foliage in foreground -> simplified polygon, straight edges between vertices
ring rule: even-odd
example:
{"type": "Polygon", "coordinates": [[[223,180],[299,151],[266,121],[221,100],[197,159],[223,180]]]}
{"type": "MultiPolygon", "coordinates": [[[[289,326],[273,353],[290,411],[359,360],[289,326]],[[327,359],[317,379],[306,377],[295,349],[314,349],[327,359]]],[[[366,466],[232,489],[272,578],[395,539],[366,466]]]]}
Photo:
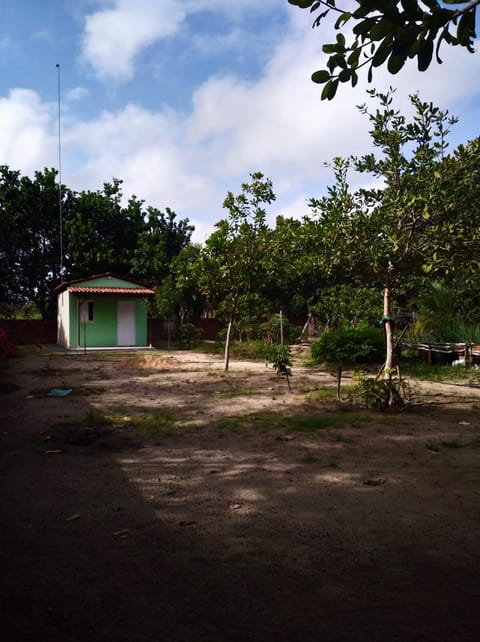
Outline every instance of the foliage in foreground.
{"type": "Polygon", "coordinates": [[[413,398],[413,390],[409,382],[405,379],[393,374],[387,378],[383,378],[367,377],[363,372],[355,372],[353,376],[355,383],[355,393],[362,398],[367,408],[372,408],[378,410],[386,410],[392,408],[399,409],[407,407],[411,402],[413,398]]]}
{"type": "Polygon", "coordinates": [[[292,375],[291,369],[292,363],[292,359],[291,350],[289,346],[281,344],[277,346],[275,350],[275,354],[273,364],[273,366],[276,372],[277,376],[286,378],[289,389],[291,391],[290,378],[292,375]]]}

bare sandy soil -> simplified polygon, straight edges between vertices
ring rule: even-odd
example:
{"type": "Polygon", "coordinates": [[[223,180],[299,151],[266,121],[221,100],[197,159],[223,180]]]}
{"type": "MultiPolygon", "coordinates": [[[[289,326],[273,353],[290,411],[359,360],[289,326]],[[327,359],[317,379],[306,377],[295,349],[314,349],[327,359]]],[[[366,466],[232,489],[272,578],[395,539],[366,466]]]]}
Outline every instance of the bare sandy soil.
{"type": "Polygon", "coordinates": [[[10,642],[74,642],[375,641],[470,642],[480,640],[480,389],[450,384],[421,385],[411,411],[385,416],[345,404],[339,409],[331,393],[335,383],[330,373],[294,367],[291,394],[285,382],[263,364],[233,362],[227,375],[218,359],[186,352],[138,354],[63,354],[45,349],[0,363],[0,474],[1,488],[0,557],[2,637],[10,642]],[[72,388],[67,397],[47,397],[51,388],[72,388]]]}

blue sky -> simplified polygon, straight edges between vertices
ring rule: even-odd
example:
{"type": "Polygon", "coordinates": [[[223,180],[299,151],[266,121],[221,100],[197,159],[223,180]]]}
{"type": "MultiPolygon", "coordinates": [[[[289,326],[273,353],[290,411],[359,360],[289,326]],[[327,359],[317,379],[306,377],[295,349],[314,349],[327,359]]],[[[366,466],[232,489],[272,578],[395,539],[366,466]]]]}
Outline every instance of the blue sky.
{"type": "MultiPolygon", "coordinates": [[[[57,62],[61,69],[62,179],[71,189],[98,189],[113,177],[123,179],[125,199],[134,194],[159,210],[169,206],[182,218],[189,218],[196,228],[195,239],[202,242],[216,221],[225,215],[221,205],[228,190],[237,193],[251,171],[260,171],[272,179],[277,200],[270,209],[271,215],[300,216],[307,212],[306,200],[323,194],[332,174],[323,164],[338,156],[369,152],[368,123],[355,106],[366,101],[366,79],[355,88],[341,87],[333,103],[320,102],[321,87],[311,83],[310,74],[322,66],[321,39],[330,41],[331,34],[311,29],[311,14],[288,4],[285,0],[58,0],[5,0],[0,7],[0,162],[31,176],[35,170],[58,166],[57,62]]],[[[391,85],[397,88],[397,104],[406,110],[408,94],[419,91],[422,99],[431,101],[461,118],[452,133],[452,146],[480,135],[480,52],[473,55],[447,47],[442,50],[444,65],[434,65],[421,75],[411,62],[395,78],[378,69],[371,86],[383,91],[391,85]]]]}

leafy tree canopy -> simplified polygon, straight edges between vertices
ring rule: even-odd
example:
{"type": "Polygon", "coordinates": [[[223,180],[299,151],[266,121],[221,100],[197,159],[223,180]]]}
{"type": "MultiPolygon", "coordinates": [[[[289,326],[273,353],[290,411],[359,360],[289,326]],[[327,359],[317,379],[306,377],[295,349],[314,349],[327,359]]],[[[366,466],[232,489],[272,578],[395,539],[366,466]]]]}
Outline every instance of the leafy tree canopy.
{"type": "Polygon", "coordinates": [[[287,0],[292,4],[304,9],[308,8],[315,16],[313,27],[318,27],[325,19],[335,17],[334,28],[337,32],[335,42],[323,45],[323,52],[329,55],[325,69],[313,72],[312,81],[323,84],[322,99],[333,99],[340,83],[350,82],[353,87],[358,83],[358,71],[365,65],[368,69],[368,81],[372,79],[374,69],[386,65],[389,72],[396,75],[408,59],[416,59],[419,71],[425,71],[430,65],[435,52],[436,61],[441,64],[440,51],[442,43],[462,47],[474,53],[476,10],[480,0],[393,0],[359,0],[354,3],[348,3],[344,0],[287,0]],[[344,34],[353,24],[352,35],[348,42],[344,34]],[[352,11],[351,4],[357,5],[352,11]]]}
{"type": "Polygon", "coordinates": [[[241,300],[253,291],[257,292],[259,284],[264,280],[266,272],[265,256],[268,248],[269,230],[266,220],[265,206],[272,203],[276,199],[271,181],[260,172],[250,173],[251,182],[242,184],[242,192],[236,196],[229,191],[222,206],[228,211],[228,217],[219,221],[216,225],[216,229],[206,241],[198,271],[198,280],[201,291],[218,302],[218,307],[223,309],[228,319],[228,328],[225,349],[225,370],[228,370],[230,338],[234,322],[241,300]]]}

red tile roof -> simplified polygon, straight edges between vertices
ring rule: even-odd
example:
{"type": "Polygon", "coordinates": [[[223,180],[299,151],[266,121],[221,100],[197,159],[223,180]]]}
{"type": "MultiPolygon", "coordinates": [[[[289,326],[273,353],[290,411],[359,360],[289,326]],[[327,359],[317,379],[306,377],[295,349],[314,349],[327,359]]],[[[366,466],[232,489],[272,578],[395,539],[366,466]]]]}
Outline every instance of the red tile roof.
{"type": "MultiPolygon", "coordinates": [[[[55,294],[59,294],[67,289],[73,291],[71,286],[80,287],[89,287],[87,286],[77,286],[74,284],[88,281],[93,281],[104,277],[118,279],[124,281],[129,282],[138,286],[141,286],[144,290],[148,289],[145,285],[129,277],[125,277],[119,276],[115,274],[106,272],[108,273],[105,273],[77,279],[67,282],[63,282],[55,287],[54,290],[55,294]]],[[[116,292],[112,292],[112,294],[116,293],[119,288],[115,288],[116,292]]],[[[154,294],[153,290],[147,293],[150,294],[154,294]]],[[[105,293],[110,294],[110,291],[105,293]]],[[[110,288],[106,288],[107,290],[110,288]]]]}
{"type": "Polygon", "coordinates": [[[117,295],[140,296],[146,296],[155,294],[154,290],[147,288],[110,287],[80,286],[67,286],[68,291],[74,294],[103,295],[117,295]]]}

